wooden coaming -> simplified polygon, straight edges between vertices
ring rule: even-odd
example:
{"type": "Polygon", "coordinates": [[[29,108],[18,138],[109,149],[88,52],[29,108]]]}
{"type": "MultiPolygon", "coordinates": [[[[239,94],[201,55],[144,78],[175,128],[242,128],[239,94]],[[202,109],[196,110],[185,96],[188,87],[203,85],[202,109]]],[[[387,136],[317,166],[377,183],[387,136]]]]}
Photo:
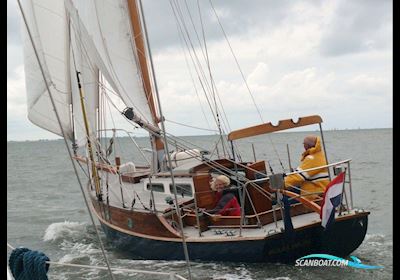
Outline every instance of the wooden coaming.
{"type": "Polygon", "coordinates": [[[210,185],[209,183],[211,179],[211,175],[207,173],[208,174],[198,174],[194,176],[193,175],[193,180],[196,198],[197,202],[197,206],[200,208],[211,209],[214,207],[215,200],[215,196],[214,192],[210,189],[210,185]]]}
{"type": "Polygon", "coordinates": [[[203,173],[207,172],[214,167],[217,168],[221,166],[231,169],[234,168],[234,164],[231,160],[225,159],[216,159],[218,160],[208,161],[210,162],[200,164],[192,168],[191,172],[196,173],[203,173]]]}
{"type": "MultiPolygon", "coordinates": [[[[265,192],[261,194],[262,190],[251,184],[247,184],[247,190],[254,206],[256,213],[261,213],[272,209],[272,204],[271,199],[267,197],[269,195],[265,192]]],[[[266,170],[265,161],[258,161],[247,166],[250,168],[259,171],[266,174],[266,170]]],[[[246,169],[246,177],[250,180],[256,179],[256,172],[250,169],[246,169]]],[[[252,213],[255,214],[253,209],[247,196],[246,197],[246,214],[252,213]]],[[[257,185],[265,191],[270,192],[269,185],[268,181],[260,184],[252,183],[257,185]]]]}

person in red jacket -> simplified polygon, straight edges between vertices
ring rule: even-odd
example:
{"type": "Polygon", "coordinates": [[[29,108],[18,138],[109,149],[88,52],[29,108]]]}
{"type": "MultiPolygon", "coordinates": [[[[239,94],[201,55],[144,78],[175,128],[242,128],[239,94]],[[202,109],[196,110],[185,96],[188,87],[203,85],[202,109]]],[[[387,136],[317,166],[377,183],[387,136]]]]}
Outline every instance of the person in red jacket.
{"type": "Polygon", "coordinates": [[[224,175],[220,175],[214,179],[210,184],[211,189],[216,192],[215,195],[215,201],[213,210],[208,210],[209,213],[214,214],[225,216],[240,216],[241,214],[240,205],[236,197],[233,193],[226,190],[230,185],[230,179],[224,175]]]}

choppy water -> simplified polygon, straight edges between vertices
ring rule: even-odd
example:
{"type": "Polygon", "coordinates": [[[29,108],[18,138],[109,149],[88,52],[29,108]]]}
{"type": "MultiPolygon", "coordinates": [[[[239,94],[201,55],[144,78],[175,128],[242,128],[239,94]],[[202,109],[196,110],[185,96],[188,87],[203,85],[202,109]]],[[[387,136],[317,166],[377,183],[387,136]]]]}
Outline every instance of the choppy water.
{"type": "MultiPolygon", "coordinates": [[[[93,265],[104,265],[103,258],[69,159],[62,140],[53,141],[13,142],[7,143],[7,239],[10,244],[44,252],[53,261],[93,265]]],[[[351,171],[353,186],[354,206],[371,211],[367,235],[363,243],[352,255],[358,257],[364,264],[384,266],[381,270],[366,270],[347,267],[342,268],[328,267],[320,268],[278,264],[253,264],[192,262],[191,267],[193,279],[270,279],[278,280],[299,279],[392,279],[393,270],[392,201],[393,176],[392,175],[393,151],[392,129],[325,131],[324,136],[326,141],[329,162],[352,158],[351,171]]],[[[275,171],[282,171],[276,153],[287,168],[287,159],[286,144],[289,144],[293,165],[297,164],[302,148],[302,140],[305,132],[272,134],[270,137],[262,136],[239,142],[239,147],[243,159],[253,159],[250,142],[255,144],[257,159],[269,159],[275,171]],[[272,140],[275,150],[270,146],[272,140]]],[[[173,261],[128,260],[108,244],[102,234],[112,266],[119,267],[178,273],[187,277],[185,262],[173,261]]],[[[49,279],[109,279],[106,272],[93,270],[50,266],[49,279]]],[[[205,136],[183,138],[206,149],[210,147],[212,137],[205,136]]],[[[117,273],[115,279],[164,279],[160,277],[129,273],[117,273]]],[[[118,149],[129,155],[136,153],[127,146],[128,140],[124,139],[118,149]]],[[[145,146],[145,140],[141,139],[138,144],[145,146]]]]}

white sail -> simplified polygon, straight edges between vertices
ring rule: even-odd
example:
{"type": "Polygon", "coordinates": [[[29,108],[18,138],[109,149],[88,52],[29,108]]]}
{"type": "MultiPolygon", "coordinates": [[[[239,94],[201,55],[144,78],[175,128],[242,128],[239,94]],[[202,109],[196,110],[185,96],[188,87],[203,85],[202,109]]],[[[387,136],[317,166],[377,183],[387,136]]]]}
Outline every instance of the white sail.
{"type": "MultiPolygon", "coordinates": [[[[72,31],[71,36],[72,40],[71,41],[72,46],[71,50],[70,63],[74,67],[71,67],[71,85],[78,85],[76,69],[80,70],[79,78],[82,88],[82,92],[84,99],[86,115],[88,122],[92,140],[95,137],[97,129],[97,112],[99,101],[99,87],[98,83],[99,77],[99,69],[95,64],[91,64],[88,58],[84,55],[84,51],[80,45],[76,44],[77,40],[73,40],[76,36],[72,31]]],[[[77,141],[77,146],[82,146],[87,143],[86,139],[87,135],[82,111],[81,100],[79,89],[77,86],[72,86],[72,97],[73,113],[75,137],[77,141]]]]}
{"type": "MultiPolygon", "coordinates": [[[[83,122],[81,116],[81,111],[75,71],[82,72],[81,81],[86,101],[88,119],[92,130],[96,129],[96,109],[98,105],[98,69],[102,73],[114,92],[119,95],[127,107],[133,107],[135,112],[143,120],[153,124],[153,119],[143,86],[141,75],[136,59],[136,48],[133,40],[128,9],[126,1],[121,1],[88,0],[84,1],[58,0],[27,0],[23,6],[29,28],[33,34],[34,43],[39,53],[41,63],[44,67],[46,79],[57,105],[57,110],[60,115],[63,127],[69,139],[73,140],[73,126],[71,120],[71,104],[73,106],[76,125],[77,139],[83,135],[83,122]]],[[[62,135],[50,101],[46,87],[29,37],[25,35],[24,40],[25,68],[28,103],[28,115],[30,120],[37,125],[57,134],[62,135]]]]}
{"type": "Polygon", "coordinates": [[[136,49],[133,39],[129,13],[126,0],[116,0],[112,1],[102,0],[88,0],[86,1],[72,1],[78,12],[79,18],[83,23],[107,70],[109,77],[105,77],[127,106],[134,108],[135,112],[139,114],[141,118],[150,123],[153,123],[148,101],[145,94],[141,77],[141,73],[137,64],[136,49]]]}
{"type": "MultiPolygon", "coordinates": [[[[68,44],[66,19],[63,2],[50,0],[42,1],[29,0],[24,2],[23,7],[27,22],[33,38],[34,44],[37,49],[41,63],[44,69],[46,80],[54,99],[57,111],[60,117],[62,126],[66,134],[66,138],[73,139],[73,132],[70,115],[70,110],[71,98],[69,84],[70,86],[66,66],[68,59],[66,49],[68,44]]],[[[56,117],[43,76],[40,70],[38,62],[30,39],[27,32],[25,25],[22,28],[23,37],[26,93],[27,91],[28,118],[35,124],[58,135],[62,136],[61,129],[56,117]]]]}

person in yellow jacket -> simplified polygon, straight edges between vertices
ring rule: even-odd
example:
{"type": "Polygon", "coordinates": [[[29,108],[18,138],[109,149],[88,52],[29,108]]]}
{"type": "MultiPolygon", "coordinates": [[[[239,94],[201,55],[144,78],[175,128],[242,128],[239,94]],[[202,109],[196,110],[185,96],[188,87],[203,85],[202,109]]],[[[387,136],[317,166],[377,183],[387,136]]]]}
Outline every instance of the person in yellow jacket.
{"type": "MultiPolygon", "coordinates": [[[[292,174],[285,177],[285,188],[289,188],[294,186],[301,188],[301,195],[305,195],[306,199],[313,200],[319,197],[318,195],[308,195],[305,194],[319,192],[324,192],[327,185],[329,184],[330,180],[328,170],[325,166],[324,168],[309,171],[305,171],[300,173],[292,174]]],[[[304,142],[303,142],[305,151],[303,152],[300,165],[296,169],[296,171],[300,171],[321,166],[326,165],[326,158],[321,146],[321,142],[318,136],[311,135],[304,138],[304,142]]]]}

